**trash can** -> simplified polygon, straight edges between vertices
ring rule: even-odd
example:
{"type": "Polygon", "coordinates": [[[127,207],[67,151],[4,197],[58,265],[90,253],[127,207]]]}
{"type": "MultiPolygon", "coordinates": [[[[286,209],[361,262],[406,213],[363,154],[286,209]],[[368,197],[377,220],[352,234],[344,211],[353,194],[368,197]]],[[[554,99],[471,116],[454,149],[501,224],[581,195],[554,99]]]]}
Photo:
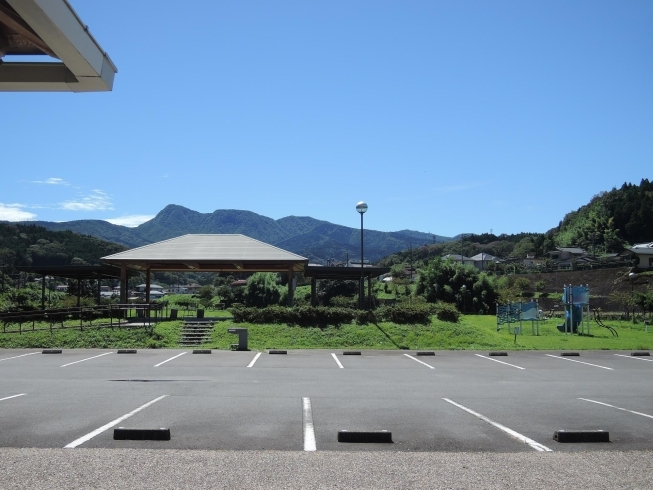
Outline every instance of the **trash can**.
{"type": "Polygon", "coordinates": [[[197,309],[197,319],[204,318],[204,309],[197,309]]]}
{"type": "Polygon", "coordinates": [[[171,309],[170,312],[170,319],[172,320],[176,320],[178,317],[178,309],[171,309]]]}
{"type": "Polygon", "coordinates": [[[238,345],[237,350],[241,351],[245,351],[249,350],[248,347],[248,329],[244,328],[229,328],[227,332],[238,335],[238,345]]]}

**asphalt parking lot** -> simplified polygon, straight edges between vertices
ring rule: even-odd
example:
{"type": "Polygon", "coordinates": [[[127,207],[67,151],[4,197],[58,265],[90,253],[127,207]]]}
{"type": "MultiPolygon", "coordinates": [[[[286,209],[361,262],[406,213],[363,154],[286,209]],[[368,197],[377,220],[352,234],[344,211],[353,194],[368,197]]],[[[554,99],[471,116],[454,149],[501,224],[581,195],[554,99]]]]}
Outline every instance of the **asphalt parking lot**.
{"type": "Polygon", "coordinates": [[[417,355],[416,351],[364,351],[359,355],[343,355],[343,350],[289,351],[286,355],[252,352],[213,351],[209,354],[193,354],[191,350],[140,350],[135,354],[118,354],[116,350],[65,350],[60,354],[42,354],[40,350],[1,350],[0,355],[0,448],[118,448],[319,451],[368,451],[525,452],[620,450],[650,449],[653,437],[653,357],[632,357],[631,352],[581,351],[579,357],[562,357],[560,352],[509,352],[508,356],[494,357],[479,351],[436,352],[431,356],[417,355]],[[553,440],[554,430],[609,430],[610,443],[559,443],[553,440]],[[114,440],[112,431],[116,428],[170,428],[170,441],[114,440]],[[338,443],[338,431],[391,431],[393,443],[338,443]]]}

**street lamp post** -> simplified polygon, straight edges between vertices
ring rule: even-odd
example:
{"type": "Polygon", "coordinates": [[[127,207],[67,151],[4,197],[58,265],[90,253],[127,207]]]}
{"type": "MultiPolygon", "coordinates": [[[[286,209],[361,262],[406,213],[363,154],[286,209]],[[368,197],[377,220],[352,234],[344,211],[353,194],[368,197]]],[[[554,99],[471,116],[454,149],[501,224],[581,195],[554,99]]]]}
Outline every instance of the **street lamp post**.
{"type": "Polygon", "coordinates": [[[634,311],[635,307],[634,300],[634,281],[637,277],[637,273],[631,272],[628,276],[630,280],[631,286],[631,301],[632,319],[633,323],[635,319],[634,316],[634,311]]]}
{"type": "Polygon", "coordinates": [[[368,205],[363,201],[359,201],[356,206],[356,210],[360,213],[361,219],[361,274],[359,286],[359,309],[365,309],[364,284],[364,269],[363,271],[364,263],[364,251],[363,228],[363,214],[368,210],[368,205]]]}

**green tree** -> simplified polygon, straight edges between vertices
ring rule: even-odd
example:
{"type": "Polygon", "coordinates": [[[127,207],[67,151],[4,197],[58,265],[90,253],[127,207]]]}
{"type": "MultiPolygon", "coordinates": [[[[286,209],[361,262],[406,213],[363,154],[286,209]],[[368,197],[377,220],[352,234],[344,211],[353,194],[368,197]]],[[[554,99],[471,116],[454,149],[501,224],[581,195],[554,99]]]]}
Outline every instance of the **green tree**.
{"type": "Polygon", "coordinates": [[[250,307],[257,307],[261,308],[267,306],[279,304],[282,292],[277,274],[271,273],[257,272],[250,277],[244,291],[244,296],[245,304],[250,307]]]}
{"type": "Polygon", "coordinates": [[[213,286],[209,285],[205,285],[200,288],[197,294],[200,303],[204,308],[208,309],[212,304],[215,292],[213,286]]]}
{"type": "Polygon", "coordinates": [[[437,258],[429,263],[428,267],[421,271],[416,286],[416,294],[423,296],[430,303],[440,301],[457,304],[463,310],[463,301],[465,301],[467,311],[481,312],[485,313],[494,311],[497,297],[492,277],[478,271],[475,267],[462,265],[456,262],[437,258]],[[466,291],[463,296],[463,284],[466,291]]]}

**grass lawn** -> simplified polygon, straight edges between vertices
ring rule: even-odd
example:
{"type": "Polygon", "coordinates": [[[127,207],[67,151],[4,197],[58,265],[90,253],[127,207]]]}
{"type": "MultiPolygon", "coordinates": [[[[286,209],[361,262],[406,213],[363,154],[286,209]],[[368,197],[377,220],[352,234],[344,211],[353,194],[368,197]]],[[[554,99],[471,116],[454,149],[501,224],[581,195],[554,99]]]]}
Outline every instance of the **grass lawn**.
{"type": "MultiPolygon", "coordinates": [[[[139,327],[117,328],[86,328],[81,332],[79,328],[61,329],[55,329],[52,333],[48,330],[15,334],[0,334],[0,348],[50,348],[54,347],[65,348],[169,348],[178,347],[182,321],[156,323],[153,329],[139,327]]],[[[46,328],[47,324],[42,324],[40,328],[46,328]]]]}
{"type": "Polygon", "coordinates": [[[500,331],[496,332],[496,321],[494,316],[463,316],[457,325],[433,319],[430,325],[399,325],[391,323],[382,323],[378,325],[345,325],[320,329],[281,325],[235,324],[224,322],[215,329],[211,339],[204,347],[227,349],[235,340],[235,336],[227,333],[227,327],[249,328],[249,345],[251,349],[279,348],[298,349],[321,348],[396,349],[469,350],[506,349],[573,350],[646,350],[653,349],[653,327],[646,333],[643,325],[626,322],[608,322],[619,332],[619,338],[613,337],[609,331],[594,324],[590,325],[592,336],[564,335],[557,330],[555,319],[540,323],[540,336],[532,335],[530,325],[524,323],[524,335],[518,335],[516,343],[514,335],[508,333],[505,327],[500,331]]]}
{"type": "MultiPolygon", "coordinates": [[[[617,321],[606,322],[620,333],[618,338],[612,337],[609,331],[591,323],[591,336],[567,335],[561,333],[555,328],[559,320],[553,319],[540,324],[540,336],[532,336],[530,324],[524,323],[524,335],[518,335],[516,343],[513,335],[508,333],[505,324],[500,332],[496,332],[495,316],[462,316],[459,322],[455,324],[440,321],[434,318],[429,325],[401,325],[390,323],[362,326],[351,324],[338,327],[314,328],[280,325],[236,324],[228,320],[216,323],[210,341],[201,346],[205,348],[229,349],[230,345],[237,342],[237,337],[227,332],[228,327],[249,328],[249,348],[255,350],[263,350],[268,348],[305,349],[317,348],[340,349],[345,348],[374,349],[485,350],[491,349],[592,350],[608,349],[615,350],[653,350],[653,328],[648,332],[644,332],[644,325],[617,321]]],[[[152,330],[145,328],[86,329],[82,331],[71,329],[18,334],[0,334],[0,348],[42,348],[49,347],[74,348],[178,348],[182,321],[157,323],[152,330]]],[[[207,312],[207,316],[217,316],[222,310],[207,312]]]]}

